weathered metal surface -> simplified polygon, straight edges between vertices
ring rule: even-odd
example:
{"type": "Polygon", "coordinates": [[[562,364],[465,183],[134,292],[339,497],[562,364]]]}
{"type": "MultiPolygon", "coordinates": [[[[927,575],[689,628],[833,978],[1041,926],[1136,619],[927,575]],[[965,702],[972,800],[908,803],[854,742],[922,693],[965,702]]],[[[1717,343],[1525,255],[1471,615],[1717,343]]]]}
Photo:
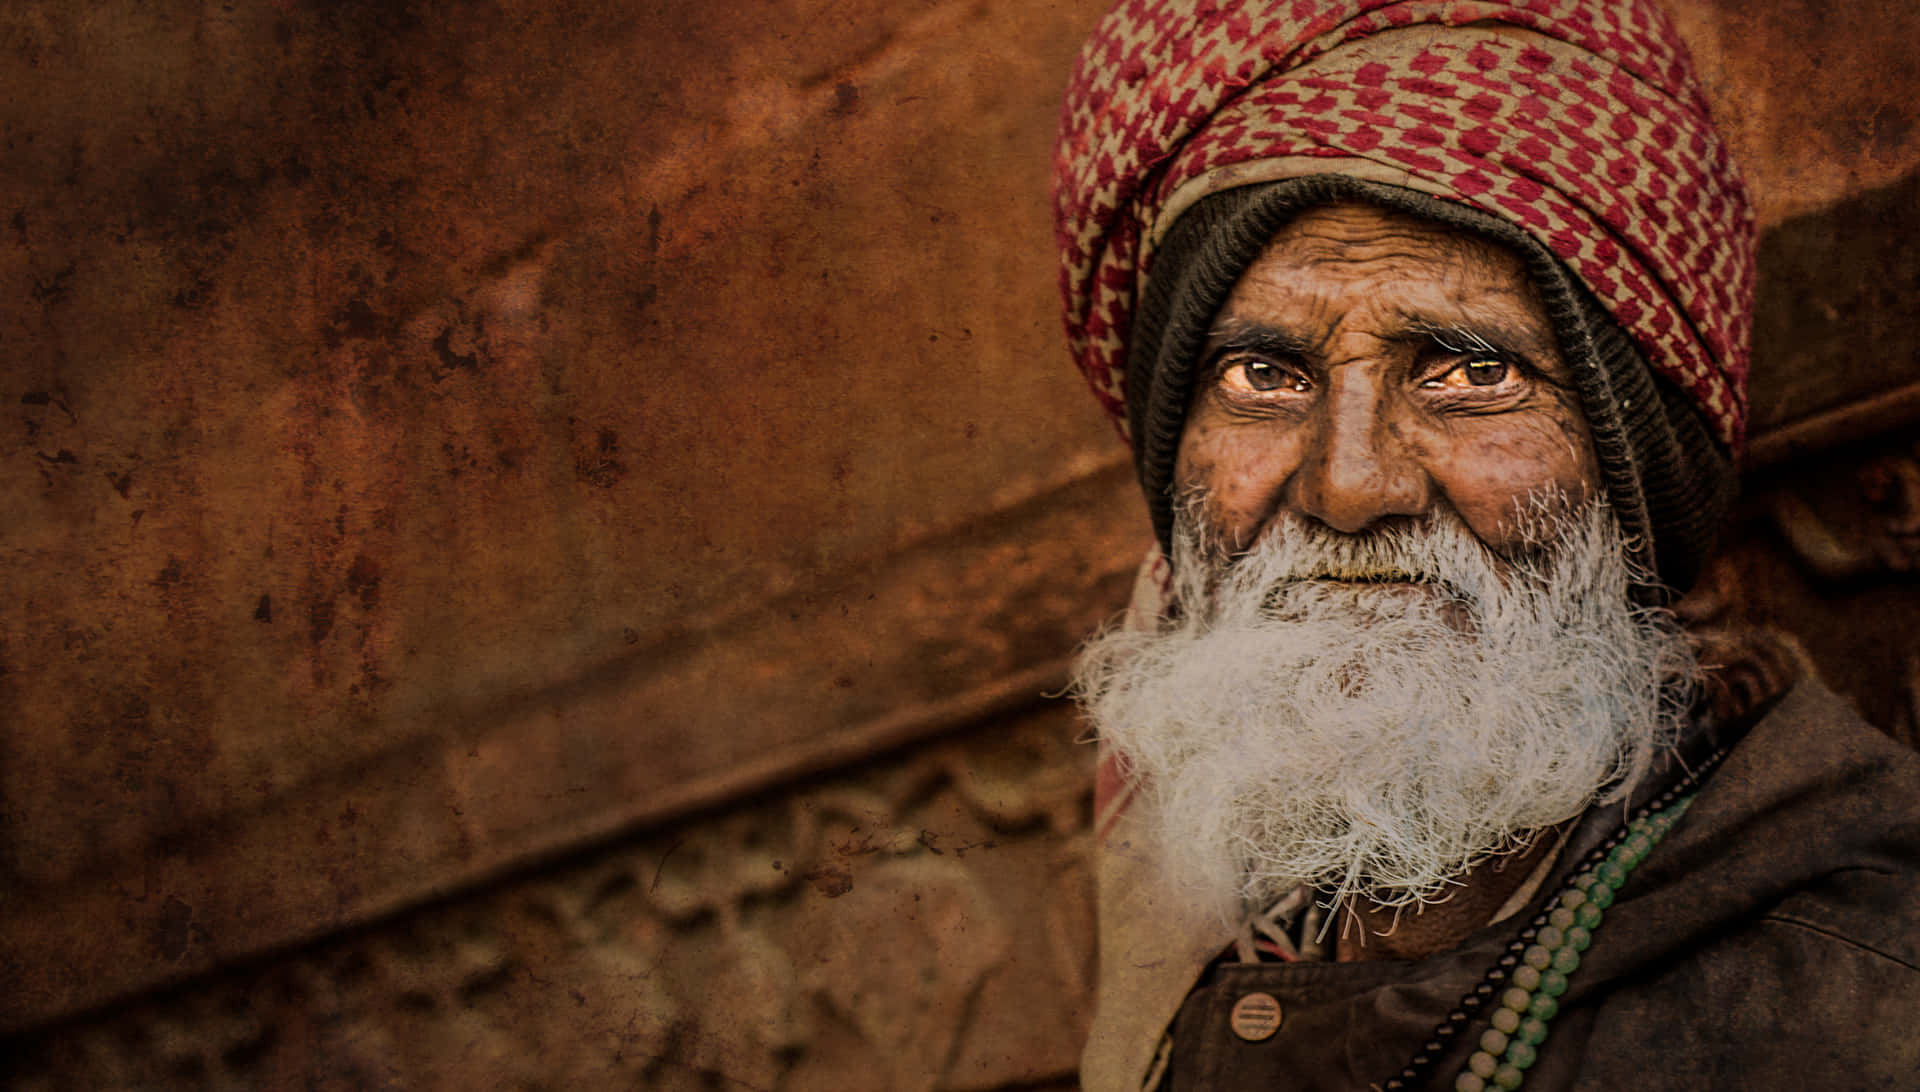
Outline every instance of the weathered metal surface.
{"type": "Polygon", "coordinates": [[[628,819],[763,782],[776,752],[796,771],[820,760],[823,731],[867,747],[897,737],[915,707],[1059,657],[1064,635],[1112,610],[1111,596],[1068,605],[1078,616],[999,632],[992,610],[1027,618],[1086,590],[1074,551],[1101,548],[1101,533],[1062,527],[1025,611],[1006,600],[1024,545],[962,563],[912,552],[945,530],[1075,479],[1113,452],[1111,434],[1059,358],[1044,194],[1055,84],[1093,13],[1091,4],[260,5],[177,3],[11,6],[0,20],[8,87],[0,212],[15,245],[0,253],[9,418],[0,465],[7,614],[0,629],[6,762],[0,768],[0,953],[9,982],[0,1023],[10,1027],[371,915],[628,819]],[[861,584],[907,555],[923,558],[894,593],[861,584]],[[930,625],[974,626],[924,643],[930,625]]]}
{"type": "Polygon", "coordinates": [[[1072,742],[1079,728],[1065,702],[1043,702],[977,723],[950,740],[761,797],[748,806],[661,827],[451,903],[425,908],[272,962],[75,1021],[0,1054],[10,1087],[26,1090],[147,1088],[733,1089],[792,1092],[958,1092],[1070,1082],[1089,1014],[1093,952],[1090,840],[1092,750],[1072,742]]]}
{"type": "Polygon", "coordinates": [[[1725,132],[1754,194],[1757,214],[1763,227],[1829,206],[1859,192],[1885,186],[1912,172],[1920,160],[1920,131],[1916,131],[1915,90],[1920,87],[1920,62],[1911,45],[1920,38],[1920,6],[1893,0],[1834,5],[1820,0],[1766,0],[1762,4],[1729,0],[1664,0],[1692,49],[1718,125],[1725,132]]]}
{"type": "Polygon", "coordinates": [[[750,614],[645,646],[587,675],[462,720],[468,729],[428,745],[406,744],[275,805],[226,820],[103,874],[43,889],[0,910],[0,949],[12,988],[0,1008],[11,1024],[217,965],[226,959],[326,933],[552,853],[953,730],[1064,685],[1064,652],[1121,608],[1141,546],[1130,472],[1115,465],[1002,513],[994,522],[897,552],[878,565],[775,600],[750,614]],[[98,925],[128,917],[151,923],[122,933],[98,925]]]}
{"type": "Polygon", "coordinates": [[[174,5],[13,5],[4,200],[16,245],[6,252],[9,431],[4,473],[11,710],[6,863],[28,882],[49,884],[377,756],[626,654],[1034,491],[1108,440],[1094,412],[1029,429],[1033,405],[1079,405],[1071,376],[1033,360],[1053,344],[1044,188],[1051,105],[1007,91],[1007,76],[1057,72],[1083,24],[1013,6],[643,6],[634,10],[356,3],[243,9],[174,5]],[[114,796],[113,807],[72,807],[83,795],[114,796]],[[939,132],[948,154],[918,155],[939,132]]]}
{"type": "Polygon", "coordinates": [[[1920,170],[1886,184],[1786,220],[1764,235],[1756,305],[1753,443],[1748,464],[1757,470],[1920,420],[1920,170]]]}
{"type": "Polygon", "coordinates": [[[1717,686],[1746,697],[1772,692],[1799,673],[1811,672],[1851,700],[1868,720],[1909,745],[1920,745],[1920,638],[1911,621],[1920,615],[1920,422],[1885,435],[1861,439],[1784,469],[1748,479],[1748,492],[1705,581],[1681,609],[1705,640],[1704,661],[1716,668],[1717,686]]]}

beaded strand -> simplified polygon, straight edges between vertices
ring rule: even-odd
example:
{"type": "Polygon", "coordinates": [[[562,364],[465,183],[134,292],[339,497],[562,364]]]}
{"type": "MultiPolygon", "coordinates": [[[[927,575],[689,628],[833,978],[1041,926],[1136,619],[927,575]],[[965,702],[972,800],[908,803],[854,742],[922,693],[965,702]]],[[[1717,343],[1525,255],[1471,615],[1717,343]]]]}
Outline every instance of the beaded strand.
{"type": "Polygon", "coordinates": [[[1635,868],[1683,815],[1694,797],[1689,794],[1655,816],[1635,819],[1628,826],[1628,835],[1597,867],[1580,873],[1519,956],[1486,1031],[1454,1085],[1455,1092],[1484,1092],[1489,1086],[1511,1092],[1522,1087],[1525,1072],[1537,1060],[1537,1047],[1547,1037],[1548,1023],[1558,1013],[1558,999],[1568,988],[1568,978],[1577,968],[1618,889],[1635,868]]]}
{"type": "Polygon", "coordinates": [[[1491,1023],[1453,1085],[1454,1092],[1481,1092],[1493,1088],[1510,1091],[1521,1087],[1568,986],[1568,976],[1577,969],[1619,887],[1687,811],[1699,784],[1727,754],[1724,747],[1638,812],[1636,816],[1591,853],[1547,911],[1537,914],[1480,982],[1460,1002],[1403,1071],[1380,1087],[1386,1092],[1402,1092],[1415,1086],[1477,1013],[1498,995],[1491,1023]]]}

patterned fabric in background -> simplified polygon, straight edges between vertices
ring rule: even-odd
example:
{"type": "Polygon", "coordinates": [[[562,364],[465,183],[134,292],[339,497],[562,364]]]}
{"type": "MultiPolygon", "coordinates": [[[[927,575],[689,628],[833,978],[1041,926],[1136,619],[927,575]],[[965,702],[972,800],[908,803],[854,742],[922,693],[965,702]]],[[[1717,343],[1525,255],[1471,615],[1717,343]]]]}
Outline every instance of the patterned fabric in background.
{"type": "Polygon", "coordinates": [[[1195,199],[1231,186],[1330,171],[1392,184],[1470,205],[1520,225],[1566,263],[1632,337],[1654,367],[1698,405],[1718,441],[1737,452],[1743,439],[1755,249],[1753,212],[1729,153],[1713,130],[1693,66],[1666,14],[1648,0],[1260,0],[1124,0],[1104,19],[1080,54],[1066,95],[1054,166],[1054,211],[1069,348],[1103,406],[1125,430],[1125,336],[1156,237],[1195,199]]]}

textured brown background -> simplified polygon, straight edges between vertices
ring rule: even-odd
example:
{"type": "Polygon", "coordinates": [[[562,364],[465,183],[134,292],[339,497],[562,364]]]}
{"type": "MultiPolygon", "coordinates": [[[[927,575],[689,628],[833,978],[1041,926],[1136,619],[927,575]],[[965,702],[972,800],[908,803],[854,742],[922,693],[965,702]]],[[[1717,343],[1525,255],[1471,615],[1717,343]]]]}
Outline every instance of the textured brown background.
{"type": "MultiPolygon", "coordinates": [[[[1147,532],[1114,440],[1067,366],[1058,331],[1044,187],[1053,114],[1072,52],[1105,3],[979,0],[455,4],[21,0],[0,13],[0,299],[0,493],[6,602],[0,652],[0,1063],[56,1088],[163,1082],[415,1087],[614,1083],[685,1087],[989,1087],[1066,1077],[1084,1018],[1089,938],[1084,849],[1087,759],[1052,689],[1074,640],[1116,609],[1147,532]]],[[[1862,618],[1898,626],[1920,525],[1920,471],[1910,471],[1914,391],[1920,9],[1902,0],[1842,5],[1690,0],[1678,10],[1769,227],[1760,313],[1755,486],[1735,549],[1772,534],[1776,560],[1739,560],[1759,623],[1799,626],[1814,658],[1886,722],[1906,716],[1910,644],[1846,640],[1862,618]]]]}

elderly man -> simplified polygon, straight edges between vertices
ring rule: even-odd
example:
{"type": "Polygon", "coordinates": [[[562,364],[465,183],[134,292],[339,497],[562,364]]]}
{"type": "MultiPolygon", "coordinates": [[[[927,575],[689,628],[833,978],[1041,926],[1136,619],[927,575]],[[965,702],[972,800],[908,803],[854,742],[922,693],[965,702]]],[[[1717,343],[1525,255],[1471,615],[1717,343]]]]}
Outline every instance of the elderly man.
{"type": "Polygon", "coordinates": [[[1748,203],[1672,25],[1645,0],[1126,0],[1084,49],[1065,105],[1055,178],[1070,345],[1131,441],[1158,538],[1127,623],[1089,645],[1077,686],[1101,742],[1101,994],[1081,1076],[1087,1089],[1920,1087],[1919,764],[1812,682],[1731,715],[1709,715],[1695,653],[1665,606],[1697,577],[1732,488],[1742,425],[1754,247],[1748,203]]]}

